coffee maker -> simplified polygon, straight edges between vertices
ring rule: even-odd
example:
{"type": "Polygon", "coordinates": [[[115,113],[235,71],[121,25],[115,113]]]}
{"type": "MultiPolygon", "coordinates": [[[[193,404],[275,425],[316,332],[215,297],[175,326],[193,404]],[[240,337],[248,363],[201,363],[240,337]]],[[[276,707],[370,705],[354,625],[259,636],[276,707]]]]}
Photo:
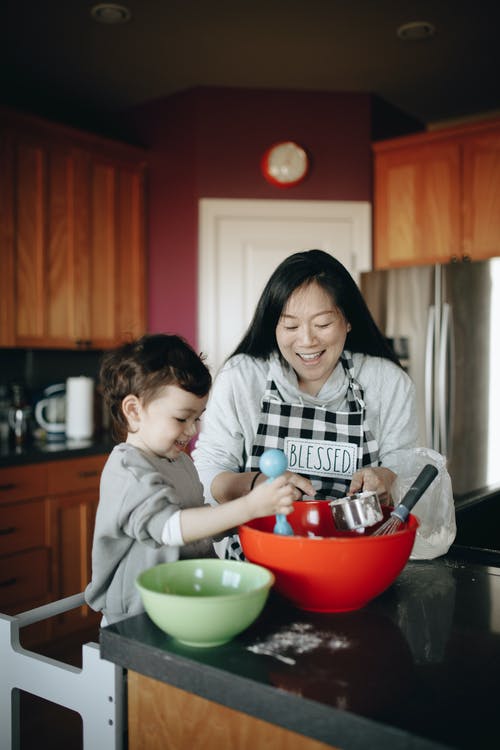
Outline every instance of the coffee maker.
{"type": "Polygon", "coordinates": [[[36,403],[34,415],[38,426],[44,430],[47,441],[52,442],[65,440],[66,436],[66,386],[64,382],[46,387],[43,392],[43,397],[36,403]]]}

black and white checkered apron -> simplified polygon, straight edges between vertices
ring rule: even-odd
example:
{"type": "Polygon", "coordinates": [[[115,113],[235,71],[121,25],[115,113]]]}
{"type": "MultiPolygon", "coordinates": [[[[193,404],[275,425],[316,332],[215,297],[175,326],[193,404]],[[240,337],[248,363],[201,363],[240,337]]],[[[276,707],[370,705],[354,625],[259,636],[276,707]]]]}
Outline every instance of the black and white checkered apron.
{"type": "MultiPolygon", "coordinates": [[[[273,379],[268,380],[262,402],[262,408],[256,437],[246,467],[247,471],[259,469],[259,457],[267,448],[277,448],[285,452],[288,462],[288,469],[309,478],[316,489],[315,500],[346,496],[353,473],[360,467],[378,465],[379,447],[367,424],[363,390],[354,376],[351,352],[344,351],[340,359],[349,381],[346,394],[349,410],[345,412],[333,412],[321,407],[312,407],[297,403],[285,403],[273,379]]],[[[224,556],[230,559],[244,559],[238,535],[231,535],[224,556]]]]}

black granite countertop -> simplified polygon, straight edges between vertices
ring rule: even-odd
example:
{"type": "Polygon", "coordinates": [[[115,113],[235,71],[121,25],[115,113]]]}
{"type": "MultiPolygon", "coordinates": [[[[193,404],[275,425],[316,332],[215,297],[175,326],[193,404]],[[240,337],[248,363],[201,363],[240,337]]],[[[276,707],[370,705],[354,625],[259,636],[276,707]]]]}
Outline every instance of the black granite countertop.
{"type": "Polygon", "coordinates": [[[259,620],[230,643],[209,650],[185,647],[159,630],[144,613],[101,630],[101,654],[115,663],[229,707],[345,750],[428,750],[440,748],[488,749],[499,746],[498,709],[500,702],[500,567],[481,566],[450,555],[437,560],[409,562],[393,585],[387,591],[358,612],[337,614],[314,614],[294,608],[273,592],[259,620]]]}
{"type": "Polygon", "coordinates": [[[20,448],[5,445],[0,447],[0,468],[73,458],[109,453],[115,443],[108,435],[102,435],[90,440],[50,442],[32,442],[20,448]]]}

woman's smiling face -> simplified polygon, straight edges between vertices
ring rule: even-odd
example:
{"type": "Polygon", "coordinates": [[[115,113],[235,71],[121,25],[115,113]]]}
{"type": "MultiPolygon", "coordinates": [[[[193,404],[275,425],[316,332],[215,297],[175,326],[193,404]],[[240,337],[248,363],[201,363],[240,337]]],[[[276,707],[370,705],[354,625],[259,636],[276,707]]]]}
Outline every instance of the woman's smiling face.
{"type": "Polygon", "coordinates": [[[296,372],[300,389],[312,395],[317,395],[335,368],[343,351],[347,334],[350,330],[351,326],[326,290],[315,281],[296,289],[286,303],[276,328],[276,339],[282,356],[296,372]]]}

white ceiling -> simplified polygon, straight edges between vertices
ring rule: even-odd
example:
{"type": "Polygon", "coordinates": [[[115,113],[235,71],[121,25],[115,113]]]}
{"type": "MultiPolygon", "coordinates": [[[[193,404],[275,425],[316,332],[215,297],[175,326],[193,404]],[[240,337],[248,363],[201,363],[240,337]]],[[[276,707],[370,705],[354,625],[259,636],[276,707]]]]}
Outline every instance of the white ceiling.
{"type": "Polygon", "coordinates": [[[90,15],[91,2],[84,0],[0,0],[0,87],[3,102],[45,114],[61,109],[85,116],[113,115],[136,104],[196,86],[221,86],[326,91],[369,92],[377,95],[427,124],[500,110],[500,0],[185,0],[122,0],[133,14],[130,23],[113,26],[94,23],[90,15]],[[395,33],[400,24],[418,20],[429,21],[437,27],[434,38],[423,41],[401,41],[395,33]]]}

